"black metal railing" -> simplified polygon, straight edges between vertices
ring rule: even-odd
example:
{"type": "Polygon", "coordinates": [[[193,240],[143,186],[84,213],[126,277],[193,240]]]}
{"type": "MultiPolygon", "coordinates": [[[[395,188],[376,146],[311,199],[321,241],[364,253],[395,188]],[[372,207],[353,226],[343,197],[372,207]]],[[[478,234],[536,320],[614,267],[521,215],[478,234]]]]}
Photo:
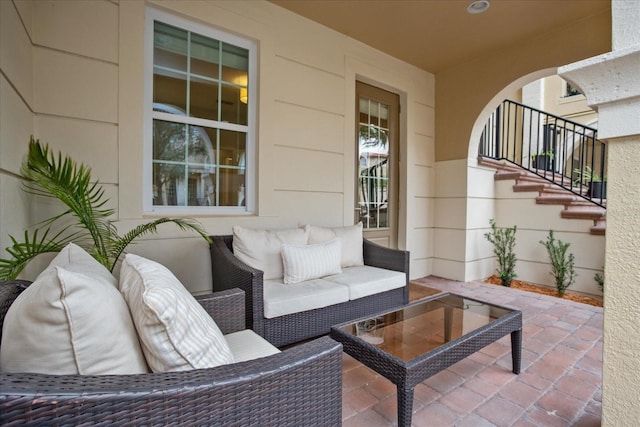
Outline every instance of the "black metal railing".
{"type": "Polygon", "coordinates": [[[504,160],[517,165],[571,192],[600,206],[606,206],[606,185],[607,145],[597,139],[597,129],[506,99],[491,115],[482,133],[479,148],[479,155],[499,160],[504,160]]]}

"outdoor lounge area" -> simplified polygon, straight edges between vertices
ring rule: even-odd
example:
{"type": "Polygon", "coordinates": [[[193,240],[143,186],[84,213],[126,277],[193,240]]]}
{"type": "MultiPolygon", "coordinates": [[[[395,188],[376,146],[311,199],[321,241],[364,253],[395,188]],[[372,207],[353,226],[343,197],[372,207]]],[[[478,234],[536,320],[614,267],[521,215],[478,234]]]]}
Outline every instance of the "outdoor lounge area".
{"type": "Polygon", "coordinates": [[[0,0],[0,282],[12,283],[0,291],[0,327],[15,326],[0,335],[0,423],[73,424],[234,425],[455,426],[635,426],[640,418],[640,160],[640,0],[631,0],[81,0],[0,0]],[[160,299],[178,330],[202,365],[175,359],[182,371],[151,366],[164,355],[180,355],[182,348],[145,353],[141,337],[153,339],[137,276],[146,264],[170,280],[190,308],[174,309],[174,293],[160,299]],[[66,282],[56,275],[66,262],[54,259],[73,242],[101,266],[101,297],[76,270],[71,275],[82,290],[74,310],[106,318],[93,323],[73,319],[65,313],[66,282]],[[245,245],[268,257],[255,264],[252,250],[235,260],[235,230],[296,230],[309,226],[321,229],[321,238],[287,242],[286,253],[261,250],[282,244],[269,238],[245,245]],[[49,311],[18,303],[19,322],[4,319],[18,295],[43,296],[33,284],[44,271],[55,285],[38,301],[55,313],[67,355],[53,357],[49,311]],[[91,361],[63,373],[44,363],[76,362],[76,346],[65,334],[80,325],[96,357],[108,360],[110,371],[91,361]],[[518,281],[602,301],[602,308],[482,282],[488,278],[518,281]],[[432,348],[417,351],[392,335],[375,335],[378,325],[425,339],[432,348]],[[358,245],[336,244],[337,230],[358,228],[358,245]],[[511,235],[509,256],[502,257],[495,242],[496,230],[511,235]],[[346,247],[362,248],[355,263],[343,259],[346,247]],[[416,327],[416,311],[439,315],[416,327]],[[203,337],[213,330],[220,353],[203,337]],[[41,347],[38,354],[20,346],[26,342],[41,347]],[[28,370],[22,367],[27,354],[36,356],[28,370]],[[554,257],[552,239],[564,257],[554,257]]]}
{"type": "MultiPolygon", "coordinates": [[[[602,308],[480,282],[457,282],[430,276],[412,281],[414,284],[492,302],[519,309],[523,312],[522,370],[518,376],[511,372],[511,348],[507,336],[419,384],[415,391],[413,425],[417,427],[438,426],[474,427],[505,426],[537,427],[562,426],[596,427],[601,425],[603,318],[602,308]]],[[[397,426],[396,390],[392,383],[346,354],[343,358],[343,389],[342,426],[397,426]]],[[[428,294],[414,286],[413,295],[423,296],[428,294]]]]}
{"type": "MultiPolygon", "coordinates": [[[[411,281],[410,289],[411,303],[407,307],[418,307],[422,301],[439,301],[439,295],[456,294],[464,298],[466,310],[490,300],[492,305],[518,310],[519,319],[517,365],[513,345],[506,336],[481,348],[473,348],[456,363],[437,367],[448,359],[433,359],[433,373],[410,390],[409,415],[401,420],[397,404],[400,391],[388,380],[342,351],[342,346],[328,337],[291,345],[281,353],[267,343],[244,333],[227,335],[236,363],[205,369],[187,369],[182,372],[148,373],[133,375],[52,375],[17,373],[2,373],[1,421],[34,424],[63,421],[94,423],[149,422],[156,424],[208,423],[212,416],[217,420],[212,425],[336,425],[341,418],[343,426],[541,426],[601,426],[603,309],[593,306],[481,282],[457,282],[431,276],[411,281]],[[281,399],[291,400],[292,404],[272,406],[281,399]],[[138,414],[142,407],[148,408],[149,414],[138,414]]],[[[244,323],[244,293],[237,288],[197,299],[225,333],[242,330],[244,323]]],[[[15,297],[13,285],[2,283],[2,323],[7,305],[15,297]]],[[[70,309],[78,303],[78,285],[65,276],[67,289],[74,289],[66,299],[70,309]]],[[[96,361],[96,367],[86,365],[94,373],[109,359],[89,355],[86,348],[79,356],[96,361]]],[[[153,301],[158,276],[145,277],[149,301],[153,301]]],[[[20,340],[13,325],[2,330],[13,335],[11,339],[3,341],[3,356],[8,345],[20,340]]],[[[23,350],[23,356],[11,357],[18,363],[33,363],[23,350]]],[[[406,332],[421,327],[407,317],[406,332]]],[[[436,310],[432,318],[439,325],[444,313],[436,310]]],[[[73,340],[79,347],[87,339],[75,335],[73,340]]],[[[72,318],[87,318],[74,308],[72,318]]],[[[384,339],[370,343],[385,349],[384,339]]],[[[139,262],[128,256],[124,263],[139,262]]],[[[46,288],[41,278],[37,289],[46,288]]],[[[410,352],[409,360],[421,356],[410,352]]],[[[454,313],[452,328],[458,327],[454,313]]],[[[370,340],[376,332],[368,328],[370,340]]],[[[419,341],[431,341],[430,337],[421,337],[419,341]]],[[[432,338],[440,344],[442,336],[432,338]]],[[[476,314],[469,312],[469,321],[476,314]]],[[[10,317],[15,318],[17,306],[10,317]]],[[[112,364],[116,372],[121,368],[112,364]]]]}

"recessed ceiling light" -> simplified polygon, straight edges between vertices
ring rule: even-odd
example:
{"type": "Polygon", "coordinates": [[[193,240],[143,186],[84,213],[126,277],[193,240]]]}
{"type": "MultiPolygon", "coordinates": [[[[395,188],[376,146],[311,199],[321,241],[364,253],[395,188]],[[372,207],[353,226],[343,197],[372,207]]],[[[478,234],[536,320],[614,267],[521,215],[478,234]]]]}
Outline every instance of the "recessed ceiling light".
{"type": "Polygon", "coordinates": [[[476,0],[471,3],[467,8],[467,12],[472,14],[476,14],[481,13],[487,10],[490,6],[489,0],[476,0]]]}

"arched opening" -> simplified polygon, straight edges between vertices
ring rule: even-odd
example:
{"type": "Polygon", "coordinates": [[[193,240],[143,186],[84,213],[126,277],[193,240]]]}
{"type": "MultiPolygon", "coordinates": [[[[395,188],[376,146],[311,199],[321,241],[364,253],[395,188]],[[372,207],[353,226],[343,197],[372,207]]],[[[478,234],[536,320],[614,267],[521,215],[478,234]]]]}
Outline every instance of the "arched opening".
{"type": "MultiPolygon", "coordinates": [[[[516,274],[520,280],[556,289],[554,279],[550,273],[552,268],[547,251],[541,243],[552,229],[557,238],[569,244],[568,252],[575,256],[576,281],[567,291],[601,297],[602,293],[594,276],[602,273],[604,266],[604,235],[595,234],[596,216],[601,215],[604,222],[604,207],[593,206],[601,210],[590,212],[591,217],[573,218],[565,212],[569,203],[576,198],[576,206],[582,209],[587,202],[581,195],[579,189],[571,190],[574,184],[572,157],[580,144],[573,136],[562,139],[562,144],[554,147],[555,152],[563,156],[563,164],[550,172],[552,176],[556,175],[568,182],[569,191],[565,194],[555,188],[553,179],[547,175],[542,177],[545,181],[535,181],[536,171],[531,174],[531,160],[540,148],[531,148],[528,153],[521,144],[519,158],[528,164],[522,165],[522,173],[517,172],[510,175],[496,176],[497,168],[478,161],[479,143],[489,118],[505,99],[510,98],[525,86],[543,78],[549,78],[556,75],[556,68],[549,68],[526,75],[512,82],[496,94],[481,111],[474,123],[468,146],[467,189],[467,248],[474,248],[467,259],[466,280],[481,279],[494,275],[496,268],[493,248],[483,235],[489,230],[489,221],[494,218],[499,228],[517,226],[516,245],[516,274]]],[[[515,160],[503,160],[509,166],[514,166],[515,160]]],[[[538,131],[542,134],[545,129],[541,124],[538,131]]],[[[555,95],[559,98],[565,95],[555,95]]],[[[545,108],[541,105],[535,107],[545,108]]]]}
{"type": "Polygon", "coordinates": [[[515,80],[500,91],[489,101],[480,113],[473,126],[468,147],[469,158],[477,159],[478,153],[478,142],[488,119],[502,101],[506,98],[526,85],[540,79],[557,74],[557,68],[550,68],[534,72],[515,80]]]}

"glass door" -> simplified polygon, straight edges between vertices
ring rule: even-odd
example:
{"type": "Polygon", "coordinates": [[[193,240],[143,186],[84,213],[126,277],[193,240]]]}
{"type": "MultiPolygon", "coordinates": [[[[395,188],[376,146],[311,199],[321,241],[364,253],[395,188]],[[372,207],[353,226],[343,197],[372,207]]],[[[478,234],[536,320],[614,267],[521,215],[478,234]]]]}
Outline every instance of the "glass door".
{"type": "Polygon", "coordinates": [[[398,141],[399,95],[357,81],[356,92],[358,110],[356,127],[357,131],[356,140],[357,153],[355,211],[355,221],[363,223],[364,237],[384,246],[397,248],[398,190],[398,141]]]}

